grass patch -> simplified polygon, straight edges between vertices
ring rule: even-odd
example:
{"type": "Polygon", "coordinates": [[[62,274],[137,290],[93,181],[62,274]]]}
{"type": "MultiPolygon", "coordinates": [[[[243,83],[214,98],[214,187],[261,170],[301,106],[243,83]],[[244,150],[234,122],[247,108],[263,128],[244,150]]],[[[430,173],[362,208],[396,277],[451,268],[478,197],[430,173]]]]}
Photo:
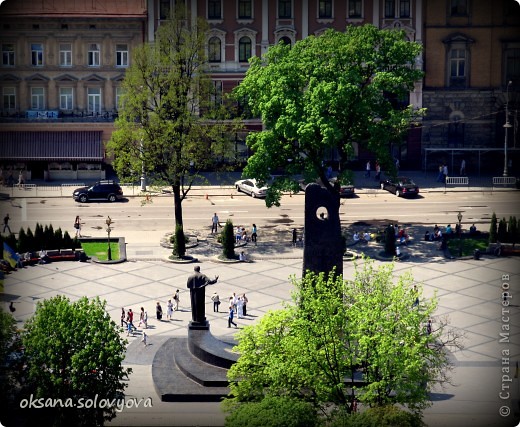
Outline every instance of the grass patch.
{"type": "MultiPolygon", "coordinates": [[[[88,257],[96,256],[99,260],[104,261],[108,260],[108,256],[107,249],[108,251],[108,246],[107,242],[82,242],[81,244],[82,248],[88,257]]],[[[119,249],[119,243],[110,241],[110,245],[111,251],[111,256],[112,260],[117,260],[120,258],[119,249]]]]}
{"type": "MultiPolygon", "coordinates": [[[[462,256],[472,256],[475,249],[478,249],[482,252],[486,252],[488,245],[488,239],[475,239],[469,238],[467,239],[462,239],[462,256]]],[[[451,254],[458,257],[459,251],[459,245],[460,243],[458,238],[455,238],[448,240],[448,247],[451,254]]]]}

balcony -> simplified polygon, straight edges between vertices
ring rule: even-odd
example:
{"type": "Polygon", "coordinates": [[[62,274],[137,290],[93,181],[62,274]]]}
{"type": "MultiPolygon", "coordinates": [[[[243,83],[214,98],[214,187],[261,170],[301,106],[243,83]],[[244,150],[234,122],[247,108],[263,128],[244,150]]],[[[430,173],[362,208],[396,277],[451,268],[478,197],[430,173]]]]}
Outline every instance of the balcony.
{"type": "Polygon", "coordinates": [[[78,122],[82,123],[101,122],[114,122],[118,115],[117,111],[107,111],[95,113],[90,113],[86,111],[77,111],[65,113],[65,112],[57,110],[26,110],[28,111],[12,112],[0,112],[0,123],[67,123],[78,122]]]}

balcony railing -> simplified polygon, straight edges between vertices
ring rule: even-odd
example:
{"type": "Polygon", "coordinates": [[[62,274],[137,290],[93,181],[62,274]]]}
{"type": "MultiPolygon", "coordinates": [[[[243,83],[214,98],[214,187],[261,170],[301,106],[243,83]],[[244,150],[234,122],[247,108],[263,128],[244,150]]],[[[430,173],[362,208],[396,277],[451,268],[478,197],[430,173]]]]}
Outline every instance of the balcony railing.
{"type": "Polygon", "coordinates": [[[117,111],[107,111],[94,113],[83,111],[78,111],[67,113],[57,110],[29,110],[12,113],[0,112],[0,123],[19,123],[50,122],[54,123],[59,122],[113,122],[118,116],[117,111]]]}

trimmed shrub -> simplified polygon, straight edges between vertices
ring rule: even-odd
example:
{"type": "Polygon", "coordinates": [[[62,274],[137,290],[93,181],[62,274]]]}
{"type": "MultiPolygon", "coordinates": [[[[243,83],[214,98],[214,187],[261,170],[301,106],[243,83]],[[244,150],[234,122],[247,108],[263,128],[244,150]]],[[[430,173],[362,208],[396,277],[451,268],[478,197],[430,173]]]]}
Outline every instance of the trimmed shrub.
{"type": "Polygon", "coordinates": [[[62,246],[63,249],[70,249],[74,250],[75,249],[73,241],[71,237],[68,232],[69,231],[65,231],[63,235],[62,246]]]}
{"type": "Polygon", "coordinates": [[[23,227],[19,231],[18,235],[17,248],[18,253],[22,254],[30,250],[30,245],[31,241],[29,240],[28,239],[27,235],[23,227]]]}
{"type": "Polygon", "coordinates": [[[518,237],[517,220],[515,216],[510,216],[508,224],[508,234],[509,242],[514,244],[518,242],[517,237],[518,237]]]}
{"type": "Polygon", "coordinates": [[[232,221],[228,219],[221,233],[221,241],[223,248],[223,256],[228,259],[232,259],[237,258],[234,251],[235,247],[235,240],[233,230],[234,229],[232,221]]]}
{"type": "Polygon", "coordinates": [[[61,228],[59,228],[54,231],[54,239],[55,247],[58,249],[65,249],[65,247],[63,245],[63,234],[61,228]]]}
{"type": "Polygon", "coordinates": [[[423,427],[427,426],[422,421],[420,416],[406,411],[392,405],[370,408],[365,411],[356,413],[347,414],[343,412],[339,412],[334,416],[332,421],[326,424],[327,427],[371,427],[375,426],[380,427],[423,427]]]}
{"type": "Polygon", "coordinates": [[[318,421],[318,417],[315,410],[311,404],[295,398],[270,396],[259,402],[250,402],[241,404],[226,418],[225,427],[311,427],[319,425],[318,421]]]}
{"type": "Polygon", "coordinates": [[[44,232],[43,226],[41,224],[37,223],[35,227],[34,236],[34,250],[39,250],[45,247],[44,232]]]}
{"type": "Polygon", "coordinates": [[[489,236],[489,243],[496,243],[497,239],[497,218],[495,212],[493,212],[490,225],[489,236]]]}
{"type": "Polygon", "coordinates": [[[507,223],[505,218],[502,218],[498,224],[497,239],[499,241],[503,243],[508,242],[507,223]]]}

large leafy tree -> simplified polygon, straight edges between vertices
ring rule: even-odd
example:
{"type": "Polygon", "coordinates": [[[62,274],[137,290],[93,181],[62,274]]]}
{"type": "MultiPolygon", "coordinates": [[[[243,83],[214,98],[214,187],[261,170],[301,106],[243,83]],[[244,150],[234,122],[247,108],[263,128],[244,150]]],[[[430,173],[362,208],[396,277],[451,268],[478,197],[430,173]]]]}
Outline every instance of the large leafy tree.
{"type": "MultiPolygon", "coordinates": [[[[81,406],[81,399],[85,402],[90,399],[100,402],[104,399],[111,401],[120,397],[126,386],[126,381],[131,370],[124,368],[122,364],[125,355],[126,341],[120,337],[119,329],[105,309],[105,303],[97,299],[90,301],[85,297],[73,302],[62,296],[55,297],[38,303],[35,313],[26,323],[22,339],[25,350],[27,369],[27,380],[35,399],[60,399],[65,404],[69,398],[72,404],[81,406]]],[[[89,407],[85,404],[85,408],[77,407],[62,407],[58,405],[53,408],[36,409],[38,420],[44,425],[51,420],[54,425],[100,426],[115,416],[116,407],[107,404],[102,407],[89,407]]]]}
{"type": "Polygon", "coordinates": [[[395,101],[405,98],[423,74],[413,66],[421,53],[421,45],[407,41],[403,31],[380,30],[371,25],[348,27],[344,33],[329,29],[319,36],[310,36],[292,46],[281,44],[271,47],[263,58],[253,58],[245,78],[235,90],[235,95],[240,99],[245,99],[254,114],[261,117],[266,130],[248,135],[247,144],[254,150],[243,173],[266,181],[274,170],[284,170],[286,175],[277,176],[270,187],[266,200],[268,206],[279,204],[282,189],[296,189],[296,184],[292,177],[303,174],[309,182],[319,178],[330,191],[335,191],[326,178],[326,166],[322,162],[326,153],[336,149],[340,159],[340,182],[349,179],[348,163],[352,156],[355,142],[373,152],[384,166],[391,170],[395,166],[390,160],[390,143],[398,143],[412,121],[423,112],[410,106],[399,109],[395,101]]]}
{"type": "Polygon", "coordinates": [[[182,202],[186,197],[198,172],[228,155],[231,143],[226,134],[230,122],[223,120],[220,94],[216,91],[207,72],[206,41],[207,24],[200,18],[191,19],[183,5],[178,5],[169,20],[161,23],[153,43],[144,44],[134,50],[132,62],[126,73],[122,86],[124,90],[115,130],[107,147],[115,156],[113,165],[120,178],[134,180],[143,172],[157,181],[171,186],[174,198],[175,224],[182,225],[182,202]]]}
{"type": "Polygon", "coordinates": [[[413,278],[408,272],[394,280],[392,265],[375,268],[372,261],[366,259],[362,267],[357,266],[353,279],[346,281],[336,275],[307,273],[301,281],[294,283],[297,289],[293,296],[294,304],[288,304],[284,309],[267,313],[257,325],[244,328],[238,335],[240,359],[228,371],[231,393],[224,407],[232,411],[243,403],[261,400],[267,396],[279,395],[306,400],[325,413],[330,413],[329,404],[342,411],[352,412],[355,396],[364,405],[379,407],[395,404],[404,405],[418,414],[429,404],[429,391],[434,383],[448,381],[450,368],[448,349],[451,345],[460,346],[460,336],[450,329],[445,319],[437,319],[431,328],[427,325],[438,304],[436,298],[420,301],[419,305],[413,304],[418,294],[413,288],[413,278]]]}

